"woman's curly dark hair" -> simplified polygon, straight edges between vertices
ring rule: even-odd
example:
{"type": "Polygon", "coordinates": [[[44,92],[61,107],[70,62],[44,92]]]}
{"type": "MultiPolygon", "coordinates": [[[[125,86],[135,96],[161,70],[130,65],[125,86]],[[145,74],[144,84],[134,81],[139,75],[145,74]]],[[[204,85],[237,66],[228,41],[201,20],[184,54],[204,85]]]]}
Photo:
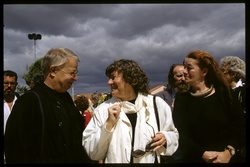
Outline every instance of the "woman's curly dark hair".
{"type": "Polygon", "coordinates": [[[123,75],[124,80],[128,83],[131,84],[134,89],[134,90],[137,94],[139,93],[143,93],[141,94],[145,95],[149,94],[149,85],[148,78],[146,74],[138,64],[138,63],[133,60],[123,59],[119,59],[121,60],[116,60],[106,68],[106,73],[105,71],[106,76],[110,78],[114,72],[122,73],[123,75]]]}

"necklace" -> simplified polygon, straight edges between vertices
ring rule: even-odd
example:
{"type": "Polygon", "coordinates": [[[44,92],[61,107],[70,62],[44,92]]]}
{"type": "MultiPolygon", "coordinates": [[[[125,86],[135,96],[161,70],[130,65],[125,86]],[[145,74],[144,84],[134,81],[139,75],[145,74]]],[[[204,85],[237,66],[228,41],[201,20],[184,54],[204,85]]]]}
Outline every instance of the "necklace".
{"type": "Polygon", "coordinates": [[[194,97],[204,97],[208,95],[212,92],[213,88],[214,88],[212,84],[211,87],[207,90],[203,92],[195,94],[195,93],[190,92],[190,94],[194,97]]]}

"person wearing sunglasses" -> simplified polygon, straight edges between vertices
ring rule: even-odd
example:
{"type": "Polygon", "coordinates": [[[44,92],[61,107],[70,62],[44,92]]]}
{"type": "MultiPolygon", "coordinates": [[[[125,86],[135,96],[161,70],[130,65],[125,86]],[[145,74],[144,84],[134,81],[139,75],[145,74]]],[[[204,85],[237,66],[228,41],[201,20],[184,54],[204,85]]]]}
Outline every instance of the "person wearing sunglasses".
{"type": "Polygon", "coordinates": [[[149,94],[148,77],[140,66],[134,60],[124,59],[120,59],[113,62],[107,67],[105,73],[108,78],[108,84],[111,89],[112,98],[99,105],[94,111],[94,115],[83,133],[83,141],[82,143],[87,153],[92,160],[98,160],[102,159],[104,163],[153,163],[157,162],[160,163],[160,155],[172,155],[177,150],[179,134],[173,123],[171,109],[169,105],[160,97],[156,97],[156,105],[158,110],[160,126],[158,130],[153,101],[153,96],[149,94]]]}
{"type": "Polygon", "coordinates": [[[82,134],[84,127],[84,120],[74,104],[73,99],[67,91],[77,79],[79,57],[69,49],[65,48],[53,48],[47,52],[42,61],[42,68],[44,75],[44,82],[39,84],[19,98],[16,102],[10,115],[6,125],[5,138],[4,143],[6,159],[6,164],[13,163],[84,163],[88,162],[88,157],[84,152],[81,142],[82,142],[82,134]]]}

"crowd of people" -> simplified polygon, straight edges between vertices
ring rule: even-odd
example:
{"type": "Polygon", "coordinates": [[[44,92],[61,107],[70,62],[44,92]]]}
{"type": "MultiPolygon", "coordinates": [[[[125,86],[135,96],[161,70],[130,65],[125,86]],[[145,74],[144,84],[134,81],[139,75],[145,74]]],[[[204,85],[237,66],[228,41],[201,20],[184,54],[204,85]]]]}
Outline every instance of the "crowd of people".
{"type": "Polygon", "coordinates": [[[42,82],[37,83],[31,90],[20,96],[15,92],[18,81],[17,73],[9,70],[4,70],[4,157],[5,163],[109,163],[123,163],[127,164],[142,163],[246,163],[246,110],[245,106],[246,86],[246,73],[245,62],[236,56],[227,56],[221,59],[219,64],[210,53],[202,50],[190,51],[184,59],[182,64],[177,62],[170,67],[166,85],[163,91],[155,95],[149,94],[149,81],[147,75],[136,61],[129,59],[122,59],[111,62],[106,68],[107,83],[110,87],[110,93],[102,94],[97,91],[92,93],[90,98],[78,94],[73,100],[67,91],[77,79],[79,58],[74,52],[67,48],[53,48],[46,53],[41,62],[41,68],[44,75],[42,82]],[[169,162],[163,157],[172,157],[169,162]]]}

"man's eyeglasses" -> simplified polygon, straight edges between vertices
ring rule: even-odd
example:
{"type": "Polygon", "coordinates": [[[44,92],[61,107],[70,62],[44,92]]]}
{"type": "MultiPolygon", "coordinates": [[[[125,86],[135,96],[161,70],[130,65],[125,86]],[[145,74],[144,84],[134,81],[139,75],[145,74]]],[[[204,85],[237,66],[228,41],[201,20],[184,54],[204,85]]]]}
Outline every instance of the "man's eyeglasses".
{"type": "MultiPolygon", "coordinates": [[[[150,146],[152,143],[152,141],[148,143],[145,148],[145,151],[139,150],[132,151],[132,156],[136,158],[138,158],[142,156],[147,152],[151,152],[152,151],[154,147],[150,146]]],[[[146,123],[152,128],[154,137],[155,137],[155,132],[153,127],[147,122],[146,123]]]]}
{"type": "Polygon", "coordinates": [[[12,86],[16,85],[16,82],[4,82],[4,85],[9,85],[10,84],[12,86]]]}
{"type": "Polygon", "coordinates": [[[79,71],[78,70],[71,72],[67,72],[61,69],[59,70],[64,72],[64,73],[69,75],[73,77],[76,77],[79,71]]]}

